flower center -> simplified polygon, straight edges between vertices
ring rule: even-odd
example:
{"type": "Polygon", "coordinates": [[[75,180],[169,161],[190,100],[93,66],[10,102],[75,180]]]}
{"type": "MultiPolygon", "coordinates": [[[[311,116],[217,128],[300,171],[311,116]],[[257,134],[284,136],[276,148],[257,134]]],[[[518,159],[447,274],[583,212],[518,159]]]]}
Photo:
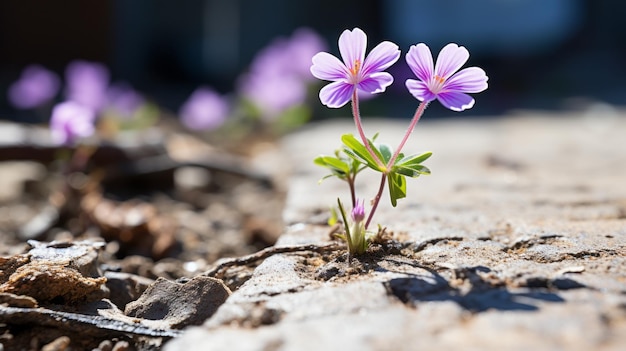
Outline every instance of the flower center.
{"type": "Polygon", "coordinates": [[[436,75],[431,79],[429,86],[430,89],[433,94],[436,94],[442,91],[443,89],[444,84],[446,80],[443,77],[436,75]]]}
{"type": "Polygon", "coordinates": [[[354,64],[350,69],[349,67],[350,77],[350,83],[354,84],[358,83],[360,75],[361,63],[361,61],[357,59],[358,60],[355,60],[354,64]]]}

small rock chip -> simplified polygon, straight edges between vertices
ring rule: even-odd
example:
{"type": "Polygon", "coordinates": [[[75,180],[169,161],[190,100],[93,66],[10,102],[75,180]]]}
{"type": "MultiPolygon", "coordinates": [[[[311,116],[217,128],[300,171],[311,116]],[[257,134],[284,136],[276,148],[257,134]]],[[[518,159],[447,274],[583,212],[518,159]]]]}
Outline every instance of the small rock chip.
{"type": "Polygon", "coordinates": [[[11,307],[29,308],[33,308],[37,307],[37,301],[30,296],[18,295],[7,293],[2,292],[0,295],[0,305],[5,305],[11,307]]]}
{"type": "Polygon", "coordinates": [[[134,274],[122,272],[105,272],[105,277],[107,278],[106,287],[110,290],[109,298],[113,303],[121,309],[125,308],[126,304],[139,298],[144,291],[154,282],[154,280],[134,274]]]}
{"type": "Polygon", "coordinates": [[[585,267],[583,266],[569,266],[571,267],[566,267],[562,269],[557,272],[557,275],[562,275],[568,273],[581,273],[585,271],[585,267]]]}
{"type": "Polygon", "coordinates": [[[126,305],[125,314],[132,317],[154,320],[162,320],[169,324],[171,328],[180,329],[190,325],[199,325],[215,313],[218,307],[222,305],[231,293],[221,280],[203,276],[198,276],[183,284],[160,278],[147,288],[141,297],[137,300],[126,305]]]}
{"type": "Polygon", "coordinates": [[[0,259],[0,293],[7,293],[30,296],[39,302],[69,303],[77,301],[98,300],[106,293],[102,288],[107,279],[100,276],[97,267],[98,251],[104,243],[87,241],[77,242],[60,242],[42,243],[30,240],[29,244],[34,247],[28,253],[0,259]]]}
{"type": "MultiPolygon", "coordinates": [[[[99,292],[102,285],[106,282],[106,278],[102,277],[96,278],[85,277],[75,270],[65,267],[36,261],[29,264],[18,268],[8,281],[0,286],[0,291],[30,296],[41,302],[55,301],[57,303],[69,303],[87,298],[94,293],[99,292]]],[[[93,295],[96,300],[102,296],[93,295]]]]}
{"type": "Polygon", "coordinates": [[[62,351],[67,350],[70,344],[70,338],[66,336],[62,336],[45,345],[40,349],[43,351],[62,351]]]}

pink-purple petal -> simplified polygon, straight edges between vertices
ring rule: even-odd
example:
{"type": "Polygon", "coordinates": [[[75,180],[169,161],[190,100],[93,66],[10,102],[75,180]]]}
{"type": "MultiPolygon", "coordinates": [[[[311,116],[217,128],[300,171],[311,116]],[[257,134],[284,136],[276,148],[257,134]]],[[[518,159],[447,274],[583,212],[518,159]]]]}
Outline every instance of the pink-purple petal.
{"type": "Polygon", "coordinates": [[[80,138],[88,137],[94,133],[94,123],[96,116],[94,111],[74,101],[68,101],[58,104],[53,108],[50,123],[50,130],[53,141],[59,144],[70,145],[80,138]]]}
{"type": "Polygon", "coordinates": [[[445,83],[444,88],[445,91],[456,91],[468,93],[477,93],[486,90],[488,86],[487,82],[488,78],[483,70],[478,67],[469,67],[471,68],[466,68],[456,73],[445,83]]]}
{"type": "Polygon", "coordinates": [[[379,44],[373,49],[370,52],[365,59],[362,69],[363,75],[366,76],[372,72],[381,72],[393,65],[400,57],[400,51],[397,45],[388,41],[386,41],[379,44]]]}
{"type": "Polygon", "coordinates": [[[338,81],[329,84],[325,86],[320,90],[319,97],[321,102],[328,107],[333,108],[339,108],[345,105],[351,99],[354,89],[354,85],[342,81],[338,81]]]}
{"type": "Polygon", "coordinates": [[[473,107],[475,100],[470,96],[464,93],[451,91],[452,92],[444,92],[437,95],[437,99],[439,100],[442,105],[451,110],[459,112],[473,107]]]}
{"type": "Polygon", "coordinates": [[[367,43],[367,36],[360,28],[354,28],[352,31],[346,30],[342,33],[338,41],[340,53],[343,59],[345,66],[349,69],[353,68],[354,64],[357,60],[363,65],[367,43]]]}
{"type": "Polygon", "coordinates": [[[424,82],[417,80],[411,79],[407,79],[405,84],[409,92],[417,99],[421,101],[429,102],[435,99],[436,95],[431,92],[428,87],[424,82]]]}
{"type": "Polygon", "coordinates": [[[367,36],[359,27],[352,30],[344,30],[339,39],[339,48],[343,62],[327,53],[318,53],[313,58],[313,64],[310,69],[313,76],[320,79],[329,80],[333,82],[320,90],[319,96],[322,104],[332,108],[342,107],[352,98],[352,94],[356,91],[368,95],[383,92],[393,83],[392,75],[384,71],[396,62],[400,56],[400,51],[397,45],[388,41],[383,42],[376,46],[366,58],[367,36]]]}
{"type": "Polygon", "coordinates": [[[430,80],[434,72],[432,55],[430,50],[427,45],[421,43],[416,45],[411,46],[406,56],[406,61],[410,68],[417,77],[421,80],[426,82],[430,80]]]}
{"type": "Polygon", "coordinates": [[[450,43],[441,50],[438,56],[435,67],[435,74],[440,77],[447,79],[464,65],[469,58],[469,52],[465,47],[452,43],[450,43]]]}
{"type": "Polygon", "coordinates": [[[372,94],[384,92],[388,86],[393,83],[393,79],[392,75],[386,72],[378,72],[370,75],[358,83],[358,88],[361,90],[372,94]]]}
{"type": "Polygon", "coordinates": [[[313,56],[312,61],[313,65],[311,66],[310,70],[313,76],[319,79],[331,81],[341,80],[347,77],[346,67],[338,58],[328,53],[324,52],[320,52],[313,56]]]}

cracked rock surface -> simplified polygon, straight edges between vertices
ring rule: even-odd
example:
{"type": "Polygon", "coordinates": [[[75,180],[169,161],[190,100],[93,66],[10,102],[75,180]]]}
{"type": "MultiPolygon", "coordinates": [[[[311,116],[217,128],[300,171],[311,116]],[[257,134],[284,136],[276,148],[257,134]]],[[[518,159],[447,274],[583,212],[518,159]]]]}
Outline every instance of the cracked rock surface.
{"type": "MultiPolygon", "coordinates": [[[[434,156],[425,163],[434,175],[408,180],[408,196],[393,209],[385,197],[373,221],[387,227],[392,239],[372,246],[366,255],[348,261],[344,251],[287,253],[272,256],[257,267],[250,279],[237,289],[201,327],[193,327],[166,345],[165,350],[315,350],[619,350],[626,344],[626,158],[626,115],[618,111],[544,116],[529,112],[503,119],[422,121],[407,144],[406,154],[432,150],[434,156]]],[[[326,171],[311,164],[313,156],[333,153],[341,134],[355,131],[348,121],[323,123],[309,128],[286,139],[284,149],[294,164],[284,218],[288,226],[276,245],[324,244],[331,240],[325,223],[328,207],[340,197],[346,202],[350,195],[342,182],[332,179],[316,184],[326,171]]],[[[381,132],[378,141],[394,144],[401,136],[408,122],[364,120],[367,133],[381,132]]],[[[373,198],[379,179],[365,173],[357,182],[358,195],[373,198]]]]}

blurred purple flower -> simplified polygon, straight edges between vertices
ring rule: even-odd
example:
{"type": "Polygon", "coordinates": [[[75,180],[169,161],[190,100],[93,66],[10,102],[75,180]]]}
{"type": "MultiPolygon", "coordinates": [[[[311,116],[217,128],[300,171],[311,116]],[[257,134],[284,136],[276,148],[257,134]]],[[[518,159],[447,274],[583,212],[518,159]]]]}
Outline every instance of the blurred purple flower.
{"type": "Polygon", "coordinates": [[[267,120],[270,120],[291,107],[302,104],[306,98],[306,85],[300,80],[293,76],[285,75],[286,76],[276,75],[251,75],[246,78],[245,84],[240,89],[243,94],[257,107],[261,110],[261,117],[267,120]]]}
{"type": "Polygon", "coordinates": [[[465,47],[452,43],[445,46],[439,53],[436,64],[433,69],[433,61],[431,52],[427,45],[421,43],[412,46],[406,56],[407,63],[419,80],[408,79],[405,84],[410,93],[420,101],[429,102],[436,99],[447,108],[454,111],[461,111],[473,107],[475,100],[465,93],[476,93],[484,91],[488,86],[486,73],[480,67],[470,67],[457,72],[466,62],[469,57],[469,52],[465,47]]]}
{"type": "Polygon", "coordinates": [[[107,91],[110,77],[108,69],[103,65],[99,63],[78,60],[70,63],[66,70],[66,96],[68,100],[74,101],[97,112],[103,108],[107,100],[107,91]]]}
{"type": "Polygon", "coordinates": [[[60,79],[56,74],[39,65],[29,65],[23,71],[19,79],[10,86],[8,93],[8,99],[14,107],[21,109],[29,109],[37,107],[52,100],[58,92],[60,87],[60,79]]]}
{"type": "Polygon", "coordinates": [[[316,78],[333,82],[320,89],[319,97],[323,105],[333,108],[343,107],[351,98],[356,88],[371,94],[383,92],[393,81],[392,75],[384,71],[397,61],[400,55],[400,51],[397,45],[389,41],[385,41],[379,44],[366,57],[367,35],[360,29],[355,27],[352,31],[346,30],[341,34],[338,43],[343,62],[339,61],[336,57],[326,52],[317,53],[312,59],[313,64],[309,70],[316,78]]]}
{"type": "Polygon", "coordinates": [[[228,116],[230,109],[228,101],[213,90],[206,87],[198,87],[192,94],[183,105],[180,110],[180,118],[184,126],[191,130],[211,130],[217,128],[223,124],[228,116]]]}
{"type": "Polygon", "coordinates": [[[286,75],[294,75],[304,81],[310,81],[311,77],[309,71],[311,59],[315,53],[325,50],[327,47],[321,37],[312,30],[307,28],[299,28],[288,38],[279,38],[275,40],[257,54],[253,60],[250,67],[250,72],[254,74],[273,75],[273,74],[286,75]]]}
{"type": "Polygon", "coordinates": [[[109,108],[113,109],[115,113],[124,118],[128,119],[133,117],[135,112],[145,103],[144,97],[127,83],[117,83],[110,86],[107,91],[107,104],[109,108]]]}
{"type": "Polygon", "coordinates": [[[50,123],[50,127],[52,138],[55,143],[66,145],[72,145],[77,139],[91,136],[94,132],[95,114],[92,110],[73,101],[67,101],[56,105],[53,109],[50,123]]]}
{"type": "Polygon", "coordinates": [[[293,33],[288,42],[285,54],[283,54],[288,62],[286,68],[294,74],[306,82],[313,80],[310,73],[310,68],[311,58],[317,53],[321,51],[327,50],[327,46],[323,39],[315,32],[308,28],[299,28],[293,33]]]}
{"type": "Polygon", "coordinates": [[[258,53],[251,64],[249,72],[240,80],[239,89],[241,93],[261,110],[262,117],[267,119],[274,118],[290,107],[304,103],[306,96],[307,85],[311,79],[309,72],[310,60],[313,55],[326,47],[322,39],[312,30],[305,28],[300,28],[294,32],[290,38],[278,38],[258,53]]]}
{"type": "Polygon", "coordinates": [[[286,72],[290,74],[291,64],[287,55],[289,44],[288,40],[284,38],[279,38],[274,40],[271,44],[267,46],[258,52],[253,59],[250,65],[249,72],[252,74],[260,74],[269,75],[278,74],[286,72]]]}

